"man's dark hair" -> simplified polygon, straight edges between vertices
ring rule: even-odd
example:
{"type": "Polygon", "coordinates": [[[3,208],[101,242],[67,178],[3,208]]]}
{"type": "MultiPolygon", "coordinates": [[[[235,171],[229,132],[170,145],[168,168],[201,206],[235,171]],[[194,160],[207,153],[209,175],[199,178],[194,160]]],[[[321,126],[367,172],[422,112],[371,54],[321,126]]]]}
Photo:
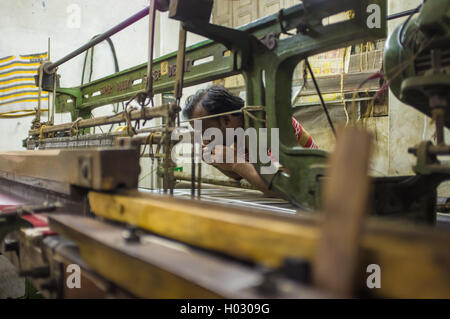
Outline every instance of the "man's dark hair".
{"type": "Polygon", "coordinates": [[[232,111],[241,109],[245,105],[244,100],[239,97],[232,94],[222,86],[213,86],[207,89],[202,89],[198,91],[193,95],[189,97],[186,101],[186,105],[183,110],[183,116],[188,119],[191,119],[195,106],[200,103],[207,112],[211,115],[232,111]]]}

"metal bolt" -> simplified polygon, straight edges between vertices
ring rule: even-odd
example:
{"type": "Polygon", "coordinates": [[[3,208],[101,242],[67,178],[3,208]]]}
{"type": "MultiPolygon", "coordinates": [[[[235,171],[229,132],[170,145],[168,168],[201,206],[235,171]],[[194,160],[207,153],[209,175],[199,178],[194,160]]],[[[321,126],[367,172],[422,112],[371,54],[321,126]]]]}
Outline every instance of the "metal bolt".
{"type": "Polygon", "coordinates": [[[264,274],[264,278],[262,282],[258,287],[259,292],[264,295],[275,295],[278,293],[279,289],[278,290],[278,285],[275,279],[275,274],[273,271],[269,271],[264,274]]]}
{"type": "Polygon", "coordinates": [[[40,287],[41,290],[53,291],[57,289],[57,281],[55,279],[51,279],[41,284],[40,287]]]}
{"type": "Polygon", "coordinates": [[[311,280],[311,265],[309,261],[302,259],[290,258],[285,259],[281,270],[284,275],[289,278],[295,280],[304,284],[310,284],[311,280]]]}
{"type": "Polygon", "coordinates": [[[7,252],[13,251],[18,253],[19,251],[19,244],[17,240],[11,239],[5,239],[4,242],[4,251],[7,252]]]}
{"type": "Polygon", "coordinates": [[[50,268],[47,266],[42,266],[40,267],[36,267],[30,270],[25,270],[19,271],[19,276],[22,277],[41,278],[46,278],[50,276],[50,268]]]}
{"type": "Polygon", "coordinates": [[[137,227],[130,225],[128,225],[126,230],[124,231],[123,236],[124,240],[128,243],[140,243],[140,236],[139,236],[137,227]]]}

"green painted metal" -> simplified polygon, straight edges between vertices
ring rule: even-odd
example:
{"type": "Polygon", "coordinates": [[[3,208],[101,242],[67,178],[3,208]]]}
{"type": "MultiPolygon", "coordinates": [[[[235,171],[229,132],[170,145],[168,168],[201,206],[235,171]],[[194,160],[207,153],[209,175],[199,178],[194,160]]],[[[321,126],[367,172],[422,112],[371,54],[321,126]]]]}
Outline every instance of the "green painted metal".
{"type": "MultiPolygon", "coordinates": [[[[79,116],[87,118],[93,109],[101,106],[128,100],[140,93],[145,92],[147,64],[143,64],[111,75],[74,88],[57,88],[56,112],[71,112],[73,121],[79,116]]],[[[238,73],[234,66],[234,55],[224,56],[227,49],[221,44],[210,41],[205,41],[196,45],[186,48],[186,65],[184,85],[189,86],[233,75],[238,73]],[[197,64],[197,61],[212,57],[213,61],[197,64]]],[[[176,59],[176,52],[154,59],[153,74],[153,90],[155,94],[167,92],[173,89],[175,79],[176,59]]]]}
{"type": "MultiPolygon", "coordinates": [[[[312,1],[306,0],[301,4],[284,10],[280,13],[263,18],[237,29],[232,29],[197,21],[184,21],[183,25],[186,30],[206,36],[215,41],[208,40],[186,49],[186,71],[184,77],[184,86],[190,86],[241,73],[246,81],[247,105],[265,105],[265,111],[256,115],[261,119],[267,118],[267,128],[279,128],[280,138],[280,161],[286,170],[272,176],[262,175],[263,179],[277,191],[295,204],[306,209],[316,209],[320,201],[320,181],[327,153],[320,150],[306,150],[299,147],[290,124],[292,114],[291,95],[292,77],[294,69],[300,61],[306,57],[322,52],[366,41],[375,40],[386,36],[386,0],[344,0],[338,1],[318,0],[312,1]],[[322,20],[327,17],[351,10],[354,14],[352,19],[329,25],[322,25],[322,20]],[[380,28],[369,28],[367,22],[371,12],[367,10],[369,5],[375,5],[379,7],[380,28]],[[213,56],[213,60],[200,64],[195,62],[213,56]],[[285,37],[280,36],[287,30],[295,34],[285,37]],[[272,43],[265,41],[271,35],[272,43]]],[[[74,120],[77,116],[88,116],[95,107],[127,100],[145,90],[146,63],[75,88],[58,88],[57,103],[57,112],[71,112],[74,120]]],[[[154,94],[174,90],[176,52],[154,60],[153,73],[154,94]]],[[[246,117],[246,127],[262,128],[263,124],[246,117]]],[[[255,164],[258,170],[262,164],[255,164]]]]}
{"type": "MultiPolygon", "coordinates": [[[[391,91],[398,99],[431,117],[433,110],[437,105],[431,105],[432,98],[438,96],[443,103],[437,107],[442,109],[442,115],[443,125],[450,127],[450,114],[448,110],[448,104],[450,100],[450,76],[448,72],[450,68],[450,0],[430,0],[423,3],[418,14],[409,18],[392,32],[387,40],[384,52],[384,72],[389,82],[391,91]],[[432,51],[439,53],[440,66],[435,69],[433,65],[432,51]],[[447,68],[447,72],[442,71],[447,68]]],[[[434,144],[429,141],[423,141],[409,151],[416,156],[417,161],[413,168],[416,175],[411,177],[405,177],[402,181],[383,189],[379,186],[376,190],[379,198],[378,205],[388,206],[390,201],[395,204],[382,208],[383,212],[395,210],[405,212],[415,212],[414,219],[420,221],[425,221],[431,224],[435,222],[436,189],[441,182],[450,179],[450,168],[444,163],[439,162],[435,153],[430,151],[434,144]],[[384,198],[384,204],[380,201],[384,198]]],[[[435,131],[439,131],[438,124],[435,131]]],[[[445,144],[438,147],[445,148],[445,144]]]]}
{"type": "MultiPolygon", "coordinates": [[[[381,21],[380,28],[370,29],[367,24],[369,14],[367,9],[370,4],[376,4],[380,10],[380,17],[386,17],[386,0],[378,1],[304,1],[304,5],[299,5],[283,11],[283,19],[280,21],[280,15],[273,15],[256,22],[257,26],[250,27],[239,35],[236,31],[217,26],[213,28],[198,23],[186,22],[187,30],[198,33],[228,44],[232,39],[236,39],[235,43],[231,42],[231,48],[241,63],[246,84],[247,105],[264,105],[266,110],[258,115],[260,119],[267,118],[267,128],[279,128],[280,162],[288,172],[279,171],[274,175],[261,175],[261,177],[277,191],[295,204],[305,209],[316,209],[320,202],[320,182],[327,156],[326,152],[319,150],[306,150],[299,147],[290,125],[292,113],[291,97],[292,77],[295,68],[302,59],[315,54],[366,41],[378,39],[386,36],[386,21],[381,21]],[[249,43],[269,34],[271,32],[275,33],[278,39],[275,48],[258,50],[254,45],[247,53],[241,44],[246,36],[249,43]],[[321,25],[324,18],[353,9],[354,15],[353,19],[326,26],[321,25]],[[285,30],[296,28],[310,29],[309,31],[298,33],[284,39],[278,37],[282,32],[282,23],[285,30]]],[[[251,127],[261,128],[263,124],[247,117],[246,128],[251,127]]],[[[257,169],[261,167],[259,162],[257,169]]]]}
{"type": "MultiPolygon", "coordinates": [[[[450,0],[440,0],[438,1],[427,1],[417,16],[413,17],[406,25],[401,24],[389,36],[384,53],[384,72],[390,81],[390,89],[397,98],[403,102],[412,106],[431,117],[431,109],[429,105],[429,97],[424,93],[426,87],[450,87],[450,74],[424,76],[426,71],[431,70],[431,63],[430,50],[435,49],[443,52],[442,67],[450,67],[448,56],[450,52],[450,0]],[[406,90],[413,87],[422,88],[422,90],[406,90]],[[426,43],[426,47],[421,48],[426,43]]],[[[450,127],[450,113],[446,111],[445,120],[445,126],[450,127]]],[[[450,101],[450,90],[446,89],[447,93],[446,99],[450,101]]]]}
{"type": "MultiPolygon", "coordinates": [[[[281,194],[285,194],[289,200],[305,209],[313,209],[318,207],[320,202],[320,190],[319,186],[327,156],[326,152],[319,150],[307,150],[300,148],[289,124],[292,115],[291,96],[292,79],[294,70],[300,61],[306,57],[319,53],[366,41],[378,39],[386,36],[386,26],[384,21],[379,29],[369,29],[366,22],[368,14],[366,10],[369,4],[376,4],[380,6],[382,18],[386,16],[386,1],[317,1],[313,2],[305,1],[308,11],[299,6],[305,19],[302,23],[307,24],[311,31],[305,34],[300,33],[279,41],[277,47],[273,50],[254,56],[252,66],[244,71],[247,84],[247,104],[252,105],[265,105],[267,122],[267,127],[280,128],[280,163],[291,173],[287,174],[280,171],[274,176],[261,175],[263,179],[281,194]],[[354,19],[322,27],[321,22],[323,18],[348,10],[353,10],[355,15],[354,19]],[[310,16],[306,14],[311,12],[315,14],[310,16]]],[[[247,126],[261,126],[259,122],[248,119],[247,126]]],[[[284,17],[290,17],[288,10],[284,17]]],[[[292,19],[296,18],[297,12],[292,19]]]]}

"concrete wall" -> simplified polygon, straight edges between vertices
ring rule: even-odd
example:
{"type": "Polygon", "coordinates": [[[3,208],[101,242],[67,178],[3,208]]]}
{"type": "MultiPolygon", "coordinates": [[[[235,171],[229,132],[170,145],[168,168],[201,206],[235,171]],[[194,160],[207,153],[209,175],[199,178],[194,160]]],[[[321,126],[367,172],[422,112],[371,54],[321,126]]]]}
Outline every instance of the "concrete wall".
{"type": "MultiPolygon", "coordinates": [[[[27,54],[47,51],[47,39],[51,38],[51,56],[53,60],[58,59],[85,43],[95,35],[101,33],[140,10],[149,4],[147,0],[120,1],[102,0],[93,1],[82,0],[3,0],[0,3],[0,28],[2,32],[0,39],[0,57],[18,54],[27,54]],[[76,27],[72,18],[78,7],[80,11],[80,26],[76,27]]],[[[112,37],[117,53],[120,68],[124,69],[145,62],[147,58],[147,33],[148,19],[143,19],[131,27],[112,37]]],[[[21,150],[21,140],[25,138],[33,117],[27,117],[19,119],[0,119],[0,150],[21,150]]],[[[114,69],[113,61],[108,44],[104,42],[95,47],[93,80],[112,73],[114,69]]],[[[73,86],[80,85],[84,55],[80,55],[59,68],[62,86],[73,86]]],[[[57,114],[55,120],[60,123],[70,120],[69,114],[57,114]]],[[[108,112],[106,108],[95,114],[108,112]]]]}

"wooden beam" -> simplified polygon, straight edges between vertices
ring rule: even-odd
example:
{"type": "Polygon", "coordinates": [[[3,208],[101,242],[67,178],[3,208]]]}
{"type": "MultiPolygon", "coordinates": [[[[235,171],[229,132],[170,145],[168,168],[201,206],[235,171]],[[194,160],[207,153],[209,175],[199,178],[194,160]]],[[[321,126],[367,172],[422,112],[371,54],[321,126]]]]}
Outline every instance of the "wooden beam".
{"type": "Polygon", "coordinates": [[[13,151],[0,153],[0,176],[7,179],[20,182],[24,178],[38,179],[57,182],[61,184],[78,186],[96,190],[113,190],[119,187],[132,188],[136,188],[138,184],[139,168],[139,151],[135,148],[110,148],[106,149],[83,149],[71,150],[67,149],[53,150],[13,151]]]}
{"type": "Polygon", "coordinates": [[[370,182],[368,174],[368,168],[370,160],[371,144],[370,133],[355,127],[349,127],[338,132],[336,149],[331,156],[326,180],[324,184],[323,205],[324,215],[321,236],[314,264],[314,281],[317,286],[343,297],[351,297],[353,293],[356,271],[358,266],[360,254],[360,243],[363,223],[367,217],[369,196],[370,182]]]}
{"type": "MultiPolygon", "coordinates": [[[[272,267],[279,267],[286,257],[306,259],[313,263],[316,256],[321,230],[316,219],[267,213],[259,210],[230,207],[168,196],[129,191],[114,194],[89,192],[89,201],[92,211],[97,215],[105,218],[135,225],[169,238],[192,245],[216,251],[242,259],[254,261],[272,267]]],[[[355,271],[357,287],[369,295],[390,298],[450,298],[450,251],[450,233],[424,227],[399,225],[386,222],[369,222],[361,238],[362,256],[355,271]],[[382,285],[380,289],[369,290],[366,285],[366,269],[369,264],[377,264],[381,266],[382,285]]]]}
{"type": "MultiPolygon", "coordinates": [[[[258,298],[267,297],[256,288],[265,280],[263,272],[235,261],[229,260],[162,238],[148,234],[141,234],[139,242],[127,242],[123,237],[124,227],[109,224],[92,218],[68,215],[50,215],[49,220],[49,226],[60,234],[74,241],[77,245],[84,261],[101,276],[141,298],[258,298]]],[[[319,293],[313,289],[292,281],[280,278],[277,282],[283,285],[284,289],[280,289],[274,297],[281,298],[322,298],[330,296],[319,293]]]]}

